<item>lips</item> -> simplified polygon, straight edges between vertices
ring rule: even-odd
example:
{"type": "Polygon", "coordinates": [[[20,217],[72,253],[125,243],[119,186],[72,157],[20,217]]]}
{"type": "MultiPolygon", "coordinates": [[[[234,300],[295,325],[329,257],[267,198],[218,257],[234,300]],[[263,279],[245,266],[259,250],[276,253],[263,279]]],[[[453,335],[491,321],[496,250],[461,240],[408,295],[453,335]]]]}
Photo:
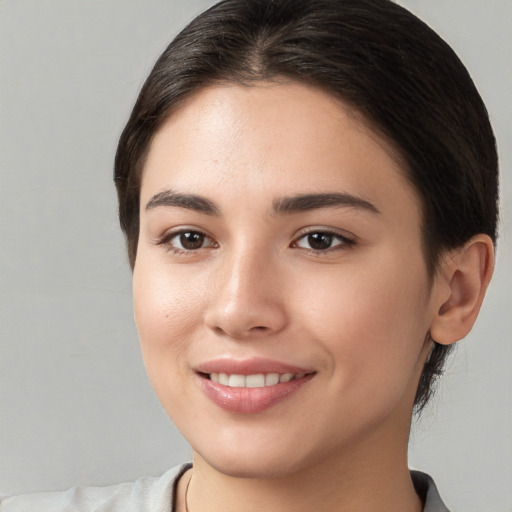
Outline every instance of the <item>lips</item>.
{"type": "Polygon", "coordinates": [[[226,411],[244,414],[254,414],[265,410],[292,396],[316,375],[314,371],[301,368],[266,359],[254,359],[239,361],[228,358],[224,358],[208,362],[199,366],[196,371],[201,388],[205,394],[212,402],[226,411]]]}

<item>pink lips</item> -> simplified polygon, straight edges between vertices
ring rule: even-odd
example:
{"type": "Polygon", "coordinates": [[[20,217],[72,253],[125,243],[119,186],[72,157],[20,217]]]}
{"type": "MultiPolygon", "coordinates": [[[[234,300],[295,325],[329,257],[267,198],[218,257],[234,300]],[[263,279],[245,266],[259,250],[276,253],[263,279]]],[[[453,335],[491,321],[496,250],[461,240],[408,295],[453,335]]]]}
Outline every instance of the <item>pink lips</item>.
{"type": "Polygon", "coordinates": [[[223,409],[229,412],[245,414],[252,414],[261,412],[279,403],[292,395],[313,378],[315,372],[302,368],[285,364],[272,360],[256,358],[240,361],[229,358],[222,358],[199,365],[196,370],[202,390],[211,401],[223,409]],[[299,377],[288,381],[262,387],[233,387],[212,381],[209,377],[212,373],[217,374],[240,375],[238,376],[277,374],[281,375],[292,374],[299,377]]]}

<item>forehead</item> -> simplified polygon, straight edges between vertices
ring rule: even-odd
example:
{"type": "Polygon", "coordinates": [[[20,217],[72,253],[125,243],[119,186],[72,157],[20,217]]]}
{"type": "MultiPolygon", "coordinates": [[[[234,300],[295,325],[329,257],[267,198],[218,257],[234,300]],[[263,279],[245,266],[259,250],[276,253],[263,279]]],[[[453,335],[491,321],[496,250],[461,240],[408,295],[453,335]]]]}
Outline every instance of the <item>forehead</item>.
{"type": "Polygon", "coordinates": [[[293,82],[287,83],[262,82],[249,86],[228,84],[208,87],[192,95],[171,115],[154,136],[143,172],[141,204],[160,190],[170,188],[210,195],[220,195],[234,189],[255,198],[264,193],[282,196],[290,192],[307,193],[314,191],[328,192],[341,187],[343,191],[364,196],[392,195],[399,192],[408,198],[411,207],[419,207],[419,197],[409,182],[395,152],[389,143],[368,126],[360,114],[338,99],[315,87],[293,82]]]}

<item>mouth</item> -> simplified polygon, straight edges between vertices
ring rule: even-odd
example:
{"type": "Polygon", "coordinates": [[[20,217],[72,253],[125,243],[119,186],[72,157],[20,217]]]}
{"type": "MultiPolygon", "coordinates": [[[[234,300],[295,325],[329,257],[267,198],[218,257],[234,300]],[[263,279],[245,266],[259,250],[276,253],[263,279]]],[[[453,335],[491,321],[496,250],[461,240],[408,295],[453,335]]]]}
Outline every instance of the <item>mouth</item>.
{"type": "Polygon", "coordinates": [[[195,370],[200,386],[204,393],[214,404],[230,413],[247,414],[260,413],[294,396],[312,380],[318,372],[297,367],[275,361],[257,358],[240,361],[229,358],[222,358],[204,364],[195,370]]]}
{"type": "Polygon", "coordinates": [[[239,374],[217,373],[204,373],[201,375],[213,382],[231,388],[260,388],[276,386],[281,383],[285,383],[305,377],[308,374],[304,372],[295,374],[291,373],[262,373],[245,375],[239,374]]]}

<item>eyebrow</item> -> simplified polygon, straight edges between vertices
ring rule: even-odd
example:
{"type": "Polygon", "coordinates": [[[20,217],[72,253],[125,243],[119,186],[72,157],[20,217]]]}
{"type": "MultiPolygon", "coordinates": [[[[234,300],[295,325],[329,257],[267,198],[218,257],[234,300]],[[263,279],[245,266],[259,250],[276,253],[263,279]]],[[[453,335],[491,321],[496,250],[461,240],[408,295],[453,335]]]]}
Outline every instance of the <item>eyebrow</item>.
{"type": "MultiPolygon", "coordinates": [[[[317,194],[305,194],[281,198],[273,201],[272,213],[277,214],[288,214],[308,211],[316,209],[334,207],[343,207],[354,208],[368,211],[375,214],[380,214],[380,211],[371,203],[360,197],[346,193],[319,193],[317,194]]],[[[154,195],[147,203],[145,209],[150,210],[161,206],[178,207],[187,209],[213,216],[220,216],[220,209],[210,200],[198,195],[173,192],[172,190],[165,190],[154,195]]]]}
{"type": "Polygon", "coordinates": [[[198,195],[190,194],[177,193],[170,190],[166,190],[154,195],[147,203],[145,209],[150,210],[162,206],[179,207],[192,210],[209,215],[216,216],[220,215],[220,209],[211,201],[198,195]]]}
{"type": "Polygon", "coordinates": [[[321,208],[338,207],[347,207],[365,210],[375,214],[380,214],[380,211],[371,203],[360,197],[346,193],[320,193],[318,194],[309,194],[287,197],[273,201],[273,211],[278,214],[295,213],[321,208]]]}

